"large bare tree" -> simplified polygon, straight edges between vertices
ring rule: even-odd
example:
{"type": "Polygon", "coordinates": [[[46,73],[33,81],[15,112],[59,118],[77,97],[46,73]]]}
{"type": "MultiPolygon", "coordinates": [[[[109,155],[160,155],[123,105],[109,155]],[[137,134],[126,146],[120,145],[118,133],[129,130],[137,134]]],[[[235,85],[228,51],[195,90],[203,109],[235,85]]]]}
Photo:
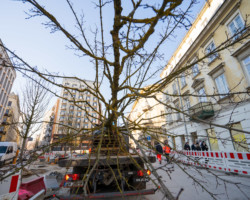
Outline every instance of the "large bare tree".
{"type": "MultiPolygon", "coordinates": [[[[165,78],[152,83],[152,81],[165,64],[164,56],[161,52],[161,47],[167,47],[166,42],[174,37],[174,33],[179,30],[188,29],[191,25],[191,21],[190,13],[196,0],[185,1],[179,0],[146,1],[140,0],[123,1],[119,0],[110,1],[106,0],[95,1],[93,5],[98,16],[99,24],[95,30],[86,30],[84,15],[79,14],[77,7],[72,3],[75,1],[65,0],[74,20],[71,24],[66,24],[62,21],[41,3],[35,0],[20,0],[21,2],[26,3],[32,6],[28,13],[29,18],[38,17],[45,17],[45,27],[50,29],[52,33],[59,32],[65,36],[69,41],[70,45],[68,47],[80,56],[88,56],[93,65],[95,70],[95,82],[94,87],[78,88],[69,87],[61,84],[61,78],[73,78],[87,85],[89,84],[84,80],[78,77],[72,77],[53,72],[49,68],[44,73],[32,66],[12,51],[6,47],[5,48],[15,60],[15,68],[22,73],[34,73],[44,81],[41,85],[55,95],[63,99],[65,99],[46,86],[45,82],[66,90],[73,96],[72,89],[81,92],[89,92],[95,96],[105,109],[105,112],[99,112],[102,123],[102,128],[105,127],[109,133],[117,135],[122,138],[123,135],[128,134],[129,136],[141,150],[144,158],[146,157],[139,140],[138,142],[131,133],[135,130],[146,130],[142,124],[135,121],[131,121],[125,117],[125,113],[138,98],[154,98],[159,104],[163,104],[171,110],[170,112],[178,112],[189,117],[189,114],[181,109],[173,107],[155,96],[156,93],[163,92],[166,85],[170,83],[177,78],[184,72],[189,73],[193,65],[204,62],[204,59],[226,49],[235,44],[243,41],[249,38],[249,27],[247,22],[244,31],[247,33],[236,39],[235,37],[228,38],[213,51],[206,55],[198,58],[195,62],[184,67],[173,71],[170,75],[165,78]],[[109,92],[110,99],[100,91],[105,83],[110,88],[109,92]],[[108,20],[112,20],[112,26],[110,30],[105,30],[105,24],[108,20]],[[114,15],[112,17],[103,15],[106,8],[114,15]],[[74,29],[69,25],[74,24],[74,29]],[[144,86],[150,84],[149,88],[144,86]],[[121,126],[117,125],[120,123],[124,124],[121,126]],[[155,66],[160,64],[160,68],[155,66]]],[[[173,199],[174,197],[165,185],[152,165],[148,163],[158,181],[161,186],[161,190],[166,198],[173,199]]],[[[81,136],[83,129],[78,129],[69,139],[74,140],[76,135],[81,136]]],[[[79,102],[73,99],[72,102],[79,108],[79,102]]],[[[179,94],[165,94],[172,96],[183,96],[179,94]]],[[[236,129],[232,127],[222,126],[226,129],[236,129]]],[[[86,130],[91,132],[101,127],[86,130]]],[[[94,109],[87,101],[81,100],[88,105],[94,109]]],[[[209,123],[197,118],[201,123],[209,123]]],[[[212,94],[213,97],[217,96],[222,94],[212,94]]],[[[87,110],[83,107],[82,109],[88,114],[87,110]]],[[[220,126],[220,125],[210,123],[211,125],[220,126]]],[[[155,130],[150,130],[150,134],[155,130]]],[[[124,140],[121,140],[128,146],[124,140]]],[[[148,148],[154,148],[149,145],[148,148]]],[[[209,193],[214,198],[213,194],[209,193]]]]}

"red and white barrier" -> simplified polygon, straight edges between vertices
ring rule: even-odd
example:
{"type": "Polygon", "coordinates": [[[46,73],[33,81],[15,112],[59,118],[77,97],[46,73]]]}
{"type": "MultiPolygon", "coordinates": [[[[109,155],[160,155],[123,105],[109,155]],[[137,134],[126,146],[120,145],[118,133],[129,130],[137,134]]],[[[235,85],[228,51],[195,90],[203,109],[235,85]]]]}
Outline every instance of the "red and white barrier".
{"type": "Polygon", "coordinates": [[[40,197],[46,193],[46,189],[44,181],[44,177],[40,177],[36,179],[26,183],[22,183],[19,190],[18,195],[18,200],[24,200],[31,199],[33,196],[33,199],[41,199],[40,197]],[[38,198],[35,198],[36,197],[38,198]]]}
{"type": "Polygon", "coordinates": [[[3,200],[17,200],[18,196],[18,192],[20,185],[21,181],[20,170],[19,172],[15,174],[8,177],[2,181],[0,183],[0,199],[3,200]]]}
{"type": "Polygon", "coordinates": [[[242,152],[220,152],[198,151],[179,151],[181,152],[172,151],[171,153],[175,158],[176,159],[182,162],[187,164],[209,168],[216,170],[219,170],[227,172],[233,172],[246,175],[250,175],[250,153],[242,152]]]}

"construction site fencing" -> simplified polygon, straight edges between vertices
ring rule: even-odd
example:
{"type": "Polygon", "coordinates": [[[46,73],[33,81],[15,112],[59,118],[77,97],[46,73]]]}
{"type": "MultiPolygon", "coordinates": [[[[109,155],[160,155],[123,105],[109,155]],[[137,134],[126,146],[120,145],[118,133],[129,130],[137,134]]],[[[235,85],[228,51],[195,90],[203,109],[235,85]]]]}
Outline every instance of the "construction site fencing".
{"type": "Polygon", "coordinates": [[[226,152],[204,151],[172,151],[171,154],[175,160],[179,161],[186,164],[203,167],[226,172],[231,172],[246,175],[250,175],[250,153],[246,152],[226,152]]]}

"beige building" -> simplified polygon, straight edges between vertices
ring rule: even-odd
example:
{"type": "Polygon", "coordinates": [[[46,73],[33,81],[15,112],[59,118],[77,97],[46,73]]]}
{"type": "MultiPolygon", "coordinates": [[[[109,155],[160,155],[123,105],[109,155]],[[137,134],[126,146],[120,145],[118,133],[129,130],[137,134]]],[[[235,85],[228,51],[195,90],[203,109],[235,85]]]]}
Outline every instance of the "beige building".
{"type": "Polygon", "coordinates": [[[79,132],[78,136],[72,141],[65,142],[58,146],[53,147],[56,150],[61,150],[68,149],[68,147],[73,145],[75,149],[82,149],[87,147],[87,141],[82,141],[80,135],[94,127],[95,125],[100,123],[100,114],[101,110],[98,101],[97,97],[96,97],[88,91],[84,91],[84,89],[89,88],[94,88],[94,82],[86,80],[81,82],[75,79],[64,79],[62,84],[67,88],[62,89],[61,94],[62,99],[59,99],[58,107],[55,119],[57,123],[54,129],[53,136],[53,143],[63,138],[73,134],[79,132]]]}
{"type": "Polygon", "coordinates": [[[167,132],[172,135],[172,145],[176,144],[176,149],[183,149],[185,141],[189,140],[191,144],[196,140],[205,140],[208,145],[210,150],[217,151],[248,151],[250,140],[249,134],[245,134],[244,131],[250,131],[250,104],[249,99],[250,77],[250,52],[249,29],[249,22],[246,17],[250,15],[250,4],[248,0],[237,0],[233,1],[219,0],[209,0],[205,5],[191,27],[162,72],[160,77],[167,78],[174,74],[179,74],[164,88],[165,100],[169,106],[165,106],[167,124],[166,125],[167,132]],[[231,43],[231,46],[216,53],[216,48],[220,48],[223,41],[225,45],[231,43]],[[223,128],[223,126],[237,129],[243,132],[223,128]],[[206,123],[202,123],[196,119],[204,120],[206,123]],[[205,55],[207,58],[201,60],[205,55]],[[176,112],[179,110],[185,113],[176,112]],[[183,70],[181,74],[177,72],[183,70]],[[191,64],[192,68],[188,68],[191,64]]]}
{"type": "Polygon", "coordinates": [[[0,127],[0,132],[2,132],[1,142],[2,141],[17,142],[19,145],[20,141],[19,126],[21,124],[17,123],[19,122],[20,112],[19,97],[12,92],[9,96],[7,105],[2,119],[2,124],[0,127]]]}
{"type": "MultiPolygon", "coordinates": [[[[133,106],[129,115],[128,116],[128,123],[130,124],[134,124],[131,126],[136,128],[134,129],[140,129],[138,130],[133,130],[132,134],[137,141],[141,141],[143,140],[149,142],[153,145],[156,138],[161,141],[164,142],[167,138],[166,134],[164,134],[164,129],[166,122],[165,116],[164,113],[164,106],[155,99],[153,98],[138,98],[133,105],[133,106]]],[[[155,96],[160,101],[164,100],[163,99],[163,94],[158,92],[155,96]]],[[[132,146],[136,146],[133,140],[131,139],[130,138],[130,143],[132,146]]]]}
{"type": "MultiPolygon", "coordinates": [[[[7,53],[3,47],[1,45],[0,48],[0,121],[1,121],[6,108],[7,103],[10,92],[14,81],[16,77],[16,73],[11,62],[7,53]]],[[[2,41],[0,39],[0,44],[3,45],[2,41]]],[[[1,137],[1,132],[0,135],[1,137]]]]}

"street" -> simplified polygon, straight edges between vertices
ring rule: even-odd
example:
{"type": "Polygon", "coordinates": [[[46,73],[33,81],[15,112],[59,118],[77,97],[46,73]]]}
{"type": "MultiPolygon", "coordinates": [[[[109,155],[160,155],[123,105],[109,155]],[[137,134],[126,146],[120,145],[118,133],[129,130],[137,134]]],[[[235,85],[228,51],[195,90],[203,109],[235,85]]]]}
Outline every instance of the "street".
{"type": "MultiPolygon", "coordinates": [[[[154,163],[154,166],[161,177],[161,178],[174,197],[178,197],[177,196],[183,187],[183,191],[179,195],[179,200],[189,200],[187,199],[198,200],[202,199],[205,200],[216,199],[220,199],[241,200],[250,198],[250,181],[249,177],[230,174],[226,174],[221,172],[215,171],[210,171],[210,172],[205,169],[196,168],[188,166],[173,164],[166,165],[166,161],[163,161],[161,165],[158,162],[154,163]],[[193,181],[196,180],[197,182],[193,181]]],[[[47,175],[54,171],[62,173],[66,172],[66,168],[61,168],[56,164],[52,165],[44,164],[45,165],[38,164],[40,165],[30,165],[29,170],[39,174],[40,176],[47,175]]],[[[159,189],[154,195],[149,195],[137,197],[131,197],[126,199],[134,200],[141,199],[154,200],[163,199],[164,196],[159,189]]],[[[37,178],[36,174],[24,178],[23,181],[26,182],[37,178]]],[[[152,182],[147,182],[147,189],[156,188],[152,182]]],[[[113,198],[118,200],[119,198],[113,198]]]]}

